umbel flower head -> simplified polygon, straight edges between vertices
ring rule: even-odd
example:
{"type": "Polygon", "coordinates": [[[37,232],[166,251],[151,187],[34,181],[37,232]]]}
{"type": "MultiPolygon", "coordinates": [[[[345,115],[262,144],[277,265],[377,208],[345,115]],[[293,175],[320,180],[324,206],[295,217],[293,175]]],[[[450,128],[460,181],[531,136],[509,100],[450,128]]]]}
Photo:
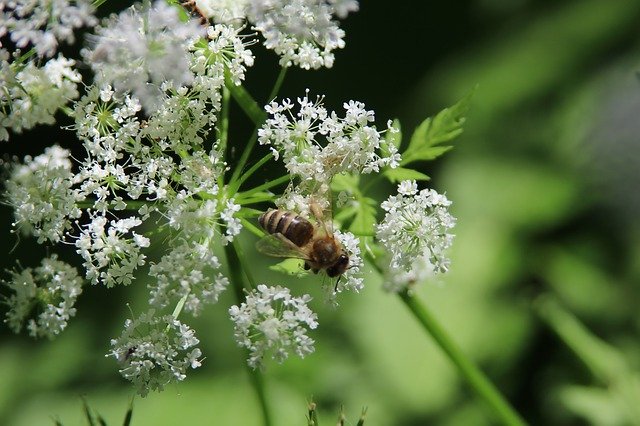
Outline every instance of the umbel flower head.
{"type": "Polygon", "coordinates": [[[195,346],[199,343],[194,331],[171,315],[157,315],[151,310],[132,320],[127,318],[122,335],[116,339],[111,340],[112,350],[105,356],[113,356],[119,363],[122,376],[133,383],[140,395],[144,397],[152,390],[162,391],[167,384],[183,381],[186,377],[186,373],[189,368],[195,369],[201,366],[201,350],[195,346]]]}
{"type": "Polygon", "coordinates": [[[429,188],[418,191],[416,181],[403,181],[398,186],[398,194],[391,196],[380,206],[387,212],[383,220],[376,228],[376,237],[388,254],[389,262],[385,275],[385,286],[388,290],[397,292],[407,289],[413,284],[447,271],[450,262],[446,252],[453,242],[454,235],[448,232],[455,226],[455,218],[447,211],[451,203],[445,196],[429,188]]]}
{"type": "Polygon", "coordinates": [[[130,91],[139,99],[147,111],[152,111],[158,103],[163,83],[171,81],[175,87],[190,83],[193,79],[188,51],[193,42],[204,35],[204,29],[194,21],[182,22],[179,17],[177,9],[163,1],[156,1],[152,6],[132,7],[117,15],[112,16],[97,29],[95,42],[92,48],[83,52],[84,57],[93,68],[97,81],[104,85],[111,84],[117,91],[130,91]]]}
{"type": "MultiPolygon", "coordinates": [[[[372,124],[375,118],[373,111],[366,109],[363,103],[355,101],[344,103],[344,117],[340,117],[336,112],[330,112],[323,106],[323,98],[319,97],[314,101],[310,100],[307,92],[304,97],[296,99],[300,109],[294,113],[295,104],[286,98],[281,104],[274,101],[265,107],[269,117],[259,131],[259,143],[270,145],[276,159],[281,155],[288,171],[306,181],[329,183],[337,173],[369,173],[378,171],[384,166],[397,167],[400,158],[396,147],[383,139],[381,133],[372,124]]],[[[388,130],[393,129],[388,122],[388,130]]]]}
{"type": "Polygon", "coordinates": [[[41,265],[35,268],[27,268],[19,272],[11,271],[11,279],[3,282],[13,294],[6,300],[9,310],[6,315],[5,323],[16,333],[20,332],[25,325],[31,336],[53,338],[66,328],[68,320],[75,315],[76,311],[74,305],[77,298],[82,292],[82,281],[75,268],[61,261],[55,255],[42,260],[41,265]]]}
{"type": "Polygon", "coordinates": [[[235,324],[235,336],[239,345],[248,349],[250,354],[248,364],[254,368],[263,366],[264,358],[269,357],[283,363],[291,351],[302,357],[314,351],[314,341],[306,334],[308,329],[314,329],[318,326],[316,314],[311,311],[307,305],[311,298],[308,294],[301,297],[292,297],[288,288],[278,287],[269,287],[261,283],[257,288],[251,292],[240,306],[233,305],[229,311],[232,320],[235,324]]]}
{"type": "Polygon", "coordinates": [[[8,129],[20,134],[24,129],[30,129],[39,124],[53,124],[55,120],[54,114],[71,100],[77,98],[78,94],[77,86],[81,81],[81,75],[73,68],[75,61],[68,59],[61,55],[38,66],[35,61],[23,62],[15,58],[20,52],[16,52],[13,59],[7,50],[0,48],[0,110],[0,141],[9,139],[8,129]]]}
{"type": "Polygon", "coordinates": [[[73,30],[83,26],[95,26],[98,20],[93,16],[94,8],[90,0],[13,0],[9,1],[3,0],[0,4],[0,38],[8,33],[18,48],[25,48],[29,44],[33,45],[39,56],[54,56],[60,41],[74,43],[74,38],[73,30]]]}
{"type": "Polygon", "coordinates": [[[193,2],[201,14],[217,23],[237,24],[247,20],[264,38],[266,47],[275,51],[280,57],[280,65],[287,67],[293,65],[306,69],[331,68],[335,59],[333,51],[344,47],[344,31],[340,29],[333,16],[342,19],[350,13],[358,10],[358,2],[353,0],[195,0],[193,2]]]}
{"type": "Polygon", "coordinates": [[[65,232],[71,228],[71,221],[80,217],[81,211],[75,203],[83,198],[73,189],[73,178],[69,151],[55,145],[45,149],[44,153],[34,158],[26,156],[24,164],[14,166],[6,183],[5,202],[13,207],[15,220],[13,224],[22,234],[35,236],[39,242],[49,241],[54,243],[62,240],[65,232]]]}

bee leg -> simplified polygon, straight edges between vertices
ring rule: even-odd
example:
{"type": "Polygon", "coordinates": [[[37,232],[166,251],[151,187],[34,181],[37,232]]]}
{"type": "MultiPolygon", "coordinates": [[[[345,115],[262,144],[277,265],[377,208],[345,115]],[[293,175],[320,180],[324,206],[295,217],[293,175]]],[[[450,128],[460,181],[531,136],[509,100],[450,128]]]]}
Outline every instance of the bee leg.
{"type": "Polygon", "coordinates": [[[343,275],[339,275],[334,288],[334,294],[338,292],[337,291],[338,285],[342,276],[343,275]]]}

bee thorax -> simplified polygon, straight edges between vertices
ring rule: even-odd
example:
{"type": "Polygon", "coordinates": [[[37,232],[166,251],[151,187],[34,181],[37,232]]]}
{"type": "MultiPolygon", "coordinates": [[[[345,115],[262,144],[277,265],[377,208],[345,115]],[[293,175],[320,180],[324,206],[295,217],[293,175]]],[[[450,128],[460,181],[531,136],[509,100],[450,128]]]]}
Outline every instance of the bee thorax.
{"type": "Polygon", "coordinates": [[[318,264],[324,265],[331,264],[340,254],[340,249],[332,238],[322,238],[314,241],[313,246],[314,259],[318,264]]]}

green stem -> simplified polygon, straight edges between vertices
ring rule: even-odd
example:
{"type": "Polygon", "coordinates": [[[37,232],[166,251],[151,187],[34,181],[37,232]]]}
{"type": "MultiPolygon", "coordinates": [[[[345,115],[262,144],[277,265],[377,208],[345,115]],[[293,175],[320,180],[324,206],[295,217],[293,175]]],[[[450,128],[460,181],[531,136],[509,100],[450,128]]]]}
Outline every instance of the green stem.
{"type": "Polygon", "coordinates": [[[273,154],[269,153],[252,166],[252,167],[235,181],[231,182],[231,193],[237,192],[241,185],[263,165],[271,159],[273,158],[273,154]]]}
{"type": "Polygon", "coordinates": [[[257,192],[259,192],[281,184],[286,182],[291,179],[289,175],[285,175],[272,181],[267,182],[263,184],[241,193],[239,193],[239,197],[237,199],[245,198],[257,192]]]}
{"type": "Polygon", "coordinates": [[[268,99],[268,102],[271,102],[277,95],[281,87],[287,72],[288,68],[289,67],[282,67],[280,70],[279,74],[274,85],[268,99]]]}
{"type": "Polygon", "coordinates": [[[502,423],[506,425],[525,425],[526,423],[484,374],[461,350],[420,300],[405,291],[399,294],[400,298],[423,327],[431,336],[454,364],[465,379],[475,391],[493,410],[502,423]]]}
{"type": "MultiPolygon", "coordinates": [[[[243,272],[247,278],[253,280],[247,268],[242,268],[241,261],[241,252],[238,252],[239,246],[237,243],[226,244],[224,248],[229,269],[230,278],[234,291],[238,305],[240,305],[245,299],[243,280],[243,272]]],[[[269,426],[273,425],[271,412],[267,400],[265,389],[264,379],[260,371],[251,368],[245,363],[253,388],[255,389],[263,416],[263,422],[264,426],[269,426]]],[[[249,353],[245,349],[245,359],[248,359],[249,353]]]]}
{"type": "Polygon", "coordinates": [[[230,94],[229,89],[225,86],[223,86],[222,94],[221,107],[221,111],[219,120],[219,124],[220,125],[216,126],[217,135],[220,145],[220,149],[223,154],[226,150],[228,138],[229,116],[229,108],[230,94]]]}
{"type": "MultiPolygon", "coordinates": [[[[435,341],[445,353],[450,360],[456,367],[462,376],[482,400],[490,406],[503,425],[522,426],[526,423],[492,383],[476,365],[466,356],[427,308],[425,304],[405,290],[398,295],[424,329],[435,341]]],[[[371,253],[367,251],[366,258],[378,273],[383,274],[371,253]]]]}
{"type": "MultiPolygon", "coordinates": [[[[266,118],[266,113],[243,87],[234,85],[227,76],[225,82],[233,97],[243,110],[256,126],[252,135],[245,147],[243,151],[240,159],[232,175],[231,182],[233,182],[239,177],[242,172],[257,141],[259,129],[266,118]]],[[[285,77],[287,68],[285,67],[281,69],[268,100],[270,101],[276,96],[280,89],[285,77]]]]}

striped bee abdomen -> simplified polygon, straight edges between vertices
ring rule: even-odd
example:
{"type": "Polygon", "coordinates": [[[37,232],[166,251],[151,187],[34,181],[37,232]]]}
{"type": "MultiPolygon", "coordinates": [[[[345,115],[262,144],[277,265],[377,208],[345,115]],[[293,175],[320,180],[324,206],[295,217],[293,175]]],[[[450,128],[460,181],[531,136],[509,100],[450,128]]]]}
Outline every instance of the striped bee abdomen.
{"type": "Polygon", "coordinates": [[[308,220],[290,211],[271,209],[261,215],[258,220],[263,229],[271,234],[280,233],[292,242],[299,247],[303,247],[310,241],[314,233],[314,227],[308,220]]]}

